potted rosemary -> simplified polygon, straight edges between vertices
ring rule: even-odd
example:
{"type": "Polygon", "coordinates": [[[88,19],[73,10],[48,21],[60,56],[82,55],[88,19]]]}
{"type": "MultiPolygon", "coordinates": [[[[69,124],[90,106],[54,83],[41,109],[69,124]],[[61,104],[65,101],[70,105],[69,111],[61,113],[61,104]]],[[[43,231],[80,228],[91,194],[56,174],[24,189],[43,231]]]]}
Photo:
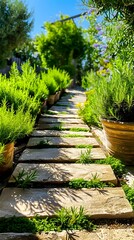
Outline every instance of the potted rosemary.
{"type": "Polygon", "coordinates": [[[122,60],[118,58],[112,64],[109,74],[102,75],[98,73],[99,74],[91,73],[92,79],[89,74],[89,79],[91,89],[88,95],[88,100],[90,104],[90,108],[92,109],[92,117],[100,119],[105,133],[106,141],[106,147],[109,154],[114,156],[124,161],[128,165],[134,165],[134,77],[133,68],[132,64],[122,62],[122,60]]]}
{"type": "Polygon", "coordinates": [[[15,141],[22,138],[30,133],[33,129],[34,124],[36,119],[32,119],[31,115],[30,115],[29,111],[25,112],[24,113],[23,108],[19,109],[15,112],[14,111],[12,106],[9,110],[7,107],[5,101],[1,106],[0,109],[0,173],[1,175],[6,172],[12,169],[14,152],[14,145],[15,141]]]}

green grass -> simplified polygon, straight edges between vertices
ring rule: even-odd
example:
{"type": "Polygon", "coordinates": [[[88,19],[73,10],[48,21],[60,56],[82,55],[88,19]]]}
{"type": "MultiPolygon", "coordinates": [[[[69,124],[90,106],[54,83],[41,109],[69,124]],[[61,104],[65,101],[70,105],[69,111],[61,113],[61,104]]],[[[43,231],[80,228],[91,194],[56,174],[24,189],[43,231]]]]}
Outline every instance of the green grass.
{"type": "Polygon", "coordinates": [[[18,187],[19,187],[24,189],[29,187],[31,182],[36,179],[37,175],[37,174],[36,170],[31,170],[27,171],[23,169],[18,173],[19,174],[15,177],[14,175],[13,177],[17,186],[18,187]]]}
{"type": "Polygon", "coordinates": [[[106,183],[100,180],[97,176],[98,175],[94,175],[92,179],[90,180],[84,180],[83,178],[75,179],[71,180],[69,183],[69,187],[72,188],[76,189],[87,188],[101,188],[101,189],[105,187],[112,187],[115,185],[109,182],[106,183]]]}
{"type": "Polygon", "coordinates": [[[66,130],[62,127],[64,126],[54,126],[49,129],[51,130],[55,130],[59,131],[66,130]]]}
{"type": "Polygon", "coordinates": [[[59,116],[60,114],[65,115],[69,113],[65,111],[62,111],[57,113],[59,116]]]}
{"type": "Polygon", "coordinates": [[[55,217],[49,218],[48,217],[44,218],[38,217],[39,216],[30,219],[22,217],[18,218],[18,217],[5,218],[1,218],[0,221],[0,232],[15,232],[19,233],[28,232],[34,233],[39,232],[39,233],[43,231],[46,232],[53,231],[72,230],[80,230],[85,229],[89,231],[97,229],[96,228],[96,227],[87,216],[84,215],[84,210],[81,206],[80,209],[74,208],[69,209],[63,208],[57,212],[55,217]]]}
{"type": "Polygon", "coordinates": [[[63,107],[67,107],[67,105],[61,103],[60,105],[60,103],[56,103],[55,106],[57,106],[61,107],[59,106],[63,107]]]}
{"type": "Polygon", "coordinates": [[[44,146],[44,148],[52,145],[52,142],[49,140],[41,140],[36,146],[36,147],[41,148],[43,148],[44,146]]]}
{"type": "Polygon", "coordinates": [[[100,160],[96,160],[95,163],[98,164],[107,164],[111,165],[112,168],[116,176],[121,177],[122,177],[123,174],[126,173],[126,168],[124,164],[123,164],[121,160],[118,159],[111,156],[108,156],[107,158],[100,160]]]}
{"type": "Polygon", "coordinates": [[[120,178],[121,176],[122,178],[122,175],[126,173],[126,168],[124,164],[123,164],[121,160],[118,159],[111,156],[106,157],[105,159],[95,160],[95,161],[90,157],[91,149],[87,150],[84,154],[83,152],[80,157],[80,160],[77,161],[77,163],[81,163],[94,164],[92,163],[99,164],[109,164],[113,170],[116,176],[120,178]]]}
{"type": "Polygon", "coordinates": [[[83,137],[81,138],[86,137],[84,135],[76,134],[67,134],[62,136],[68,138],[77,137],[83,137]]]}
{"type": "Polygon", "coordinates": [[[84,153],[82,151],[80,158],[77,162],[78,163],[83,163],[83,164],[87,163],[87,164],[91,162],[91,155],[90,157],[91,154],[92,146],[89,145],[87,149],[84,153]]]}
{"type": "Polygon", "coordinates": [[[130,187],[126,184],[125,184],[123,185],[122,186],[124,191],[126,195],[126,197],[130,203],[134,211],[134,188],[130,187]]]}
{"type": "Polygon", "coordinates": [[[56,115],[56,113],[50,110],[47,110],[45,113],[49,115],[56,115]]]}
{"type": "Polygon", "coordinates": [[[71,128],[68,130],[75,132],[88,132],[90,131],[86,128],[71,128]]]}
{"type": "Polygon", "coordinates": [[[77,148],[89,148],[92,147],[86,144],[80,144],[75,147],[77,148]]]}

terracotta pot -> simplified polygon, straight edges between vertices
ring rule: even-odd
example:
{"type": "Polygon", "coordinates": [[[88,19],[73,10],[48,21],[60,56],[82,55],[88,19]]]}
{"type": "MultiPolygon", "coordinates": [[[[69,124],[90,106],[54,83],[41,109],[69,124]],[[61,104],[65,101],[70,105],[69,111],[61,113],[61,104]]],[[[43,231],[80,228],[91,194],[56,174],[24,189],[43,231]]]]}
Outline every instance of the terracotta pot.
{"type": "Polygon", "coordinates": [[[42,104],[40,113],[44,113],[47,109],[47,99],[45,100],[44,101],[42,104]]]}
{"type": "Polygon", "coordinates": [[[48,105],[53,105],[55,102],[55,94],[53,95],[49,95],[47,102],[48,105]]]}
{"type": "Polygon", "coordinates": [[[102,119],[101,121],[105,133],[106,141],[106,148],[109,154],[114,156],[115,157],[120,159],[123,160],[124,163],[128,165],[134,165],[134,124],[132,121],[131,123],[125,122],[112,121],[110,120],[102,119]]]}
{"type": "Polygon", "coordinates": [[[57,93],[56,91],[55,98],[55,102],[57,102],[59,100],[60,96],[60,91],[58,91],[57,93]]]}
{"type": "Polygon", "coordinates": [[[2,154],[3,162],[4,163],[0,164],[0,174],[7,172],[11,170],[13,165],[14,151],[14,143],[8,143],[10,144],[6,144],[4,148],[4,152],[2,154]]]}

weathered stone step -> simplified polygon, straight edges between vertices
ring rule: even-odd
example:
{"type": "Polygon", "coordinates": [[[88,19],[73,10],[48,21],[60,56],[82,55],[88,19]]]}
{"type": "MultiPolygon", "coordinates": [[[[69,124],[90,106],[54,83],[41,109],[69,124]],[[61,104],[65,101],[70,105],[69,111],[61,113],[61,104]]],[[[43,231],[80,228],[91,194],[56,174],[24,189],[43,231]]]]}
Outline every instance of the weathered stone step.
{"type": "Polygon", "coordinates": [[[40,120],[39,118],[39,123],[62,123],[77,124],[84,124],[84,123],[81,119],[73,118],[75,119],[71,118],[64,118],[50,117],[43,117],[41,116],[40,120]]]}
{"type": "Polygon", "coordinates": [[[55,127],[55,131],[57,127],[60,131],[60,127],[62,131],[63,130],[68,130],[72,128],[80,128],[84,130],[85,129],[87,129],[89,132],[89,127],[85,124],[79,124],[71,123],[73,124],[69,123],[71,124],[67,123],[46,123],[43,121],[43,117],[42,119],[41,117],[36,128],[37,129],[43,130],[45,129],[49,130],[47,129],[54,129],[55,127]]]}
{"type": "Polygon", "coordinates": [[[65,107],[63,106],[70,107],[74,107],[78,104],[75,102],[64,101],[62,100],[63,101],[60,100],[54,105],[57,106],[61,106],[65,107]]]}
{"type": "Polygon", "coordinates": [[[48,136],[52,137],[56,137],[60,136],[61,137],[65,137],[71,135],[73,136],[74,134],[76,138],[76,135],[83,137],[92,137],[92,133],[90,132],[85,132],[79,131],[81,132],[66,131],[49,130],[34,130],[32,134],[30,135],[33,137],[46,137],[46,136],[50,137],[48,136]]]}
{"type": "Polygon", "coordinates": [[[78,109],[76,108],[72,108],[60,106],[55,106],[55,105],[51,107],[50,110],[57,111],[60,113],[60,112],[64,112],[64,111],[68,113],[77,113],[78,109]]]}
{"type": "Polygon", "coordinates": [[[59,137],[39,137],[41,138],[35,137],[31,137],[28,142],[27,147],[41,147],[39,148],[48,147],[46,148],[53,147],[73,147],[81,145],[85,145],[89,146],[90,145],[95,147],[99,147],[99,145],[95,138],[91,137],[82,138],[74,137],[69,138],[59,137]]]}
{"type": "MultiPolygon", "coordinates": [[[[59,118],[66,119],[66,118],[73,119],[80,119],[80,117],[76,114],[53,114],[55,115],[51,114],[48,114],[44,113],[46,114],[41,114],[41,119],[42,117],[45,118],[45,117],[48,118],[46,117],[51,118],[49,117],[54,118],[61,119],[59,118]]],[[[50,112],[54,113],[56,112],[52,111],[50,112]]]]}
{"type": "Polygon", "coordinates": [[[68,208],[72,207],[79,208],[83,206],[85,214],[90,216],[94,219],[103,218],[130,218],[134,216],[133,210],[125,196],[123,189],[119,187],[115,188],[93,189],[83,189],[77,190],[66,188],[53,188],[35,189],[31,189],[11,188],[5,188],[2,193],[0,197],[0,217],[6,217],[15,216],[19,217],[21,216],[32,217],[37,215],[42,216],[54,216],[56,211],[64,207],[68,208]]]}
{"type": "Polygon", "coordinates": [[[134,231],[133,227],[126,225],[122,225],[121,227],[117,225],[118,226],[113,225],[115,226],[111,228],[104,227],[98,228],[95,230],[90,232],[85,230],[80,230],[82,231],[77,230],[69,231],[56,232],[52,231],[48,233],[45,233],[43,232],[39,234],[34,234],[26,233],[20,234],[22,233],[1,233],[0,236],[0,240],[72,240],[70,239],[75,240],[134,240],[134,231]]]}
{"type": "MultiPolygon", "coordinates": [[[[27,149],[29,148],[25,149],[19,159],[19,162],[45,162],[43,163],[51,162],[55,163],[56,162],[60,162],[58,163],[64,162],[62,163],[69,162],[75,162],[80,159],[81,154],[87,152],[87,149],[85,148],[55,148],[33,149],[27,149]]],[[[105,155],[101,148],[92,148],[91,153],[91,159],[95,160],[98,159],[104,159],[105,157],[105,155]]]]}
{"type": "Polygon", "coordinates": [[[104,182],[110,182],[114,184],[117,184],[117,180],[110,165],[92,164],[57,164],[50,163],[48,164],[35,164],[19,163],[15,169],[9,181],[11,183],[15,182],[15,181],[13,176],[17,177],[20,171],[21,172],[23,169],[27,171],[25,172],[29,172],[32,170],[36,170],[36,175],[37,175],[36,179],[31,182],[51,183],[64,183],[77,178],[82,178],[86,180],[90,180],[91,179],[95,176],[104,182]]]}

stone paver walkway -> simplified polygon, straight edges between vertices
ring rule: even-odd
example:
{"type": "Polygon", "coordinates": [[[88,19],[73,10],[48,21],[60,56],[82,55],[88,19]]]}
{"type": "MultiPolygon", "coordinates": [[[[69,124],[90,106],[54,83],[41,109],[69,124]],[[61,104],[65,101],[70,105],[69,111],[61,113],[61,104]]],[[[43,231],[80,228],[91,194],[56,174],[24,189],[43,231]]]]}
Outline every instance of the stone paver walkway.
{"type": "MultiPolygon", "coordinates": [[[[94,219],[99,219],[103,218],[112,219],[132,218],[134,215],[132,208],[125,196],[123,189],[117,185],[117,180],[112,170],[110,165],[103,165],[95,164],[95,160],[105,158],[105,154],[92,134],[89,128],[79,117],[77,113],[77,104],[85,101],[85,95],[83,92],[76,90],[69,90],[67,95],[63,96],[56,105],[50,108],[50,114],[42,114],[40,118],[36,129],[32,133],[26,148],[23,152],[19,159],[18,164],[11,177],[8,186],[2,192],[0,199],[0,217],[21,216],[32,217],[36,215],[45,216],[53,216],[57,210],[63,207],[84,207],[85,214],[90,216],[94,219]],[[101,181],[114,183],[116,187],[109,187],[102,189],[81,189],[77,190],[66,187],[64,185],[73,179],[82,178],[88,181],[96,175],[99,177],[101,181]],[[23,169],[27,172],[37,169],[36,170],[37,177],[32,182],[32,188],[24,189],[16,187],[14,179],[23,169]],[[94,163],[92,164],[83,164],[77,163],[83,153],[87,153],[87,147],[91,145],[92,147],[90,156],[94,163]]],[[[112,230],[103,235],[109,234],[110,238],[99,238],[96,233],[91,233],[92,237],[90,237],[90,233],[78,233],[79,238],[73,238],[76,239],[108,239],[110,240],[119,239],[116,232],[114,239],[112,230]]],[[[49,239],[67,239],[66,238],[58,237],[49,239]]],[[[2,239],[7,239],[5,234],[2,239]]],[[[44,234],[44,238],[38,238],[41,239],[47,239],[44,234]]],[[[130,239],[132,240],[130,231],[130,239]]]]}

